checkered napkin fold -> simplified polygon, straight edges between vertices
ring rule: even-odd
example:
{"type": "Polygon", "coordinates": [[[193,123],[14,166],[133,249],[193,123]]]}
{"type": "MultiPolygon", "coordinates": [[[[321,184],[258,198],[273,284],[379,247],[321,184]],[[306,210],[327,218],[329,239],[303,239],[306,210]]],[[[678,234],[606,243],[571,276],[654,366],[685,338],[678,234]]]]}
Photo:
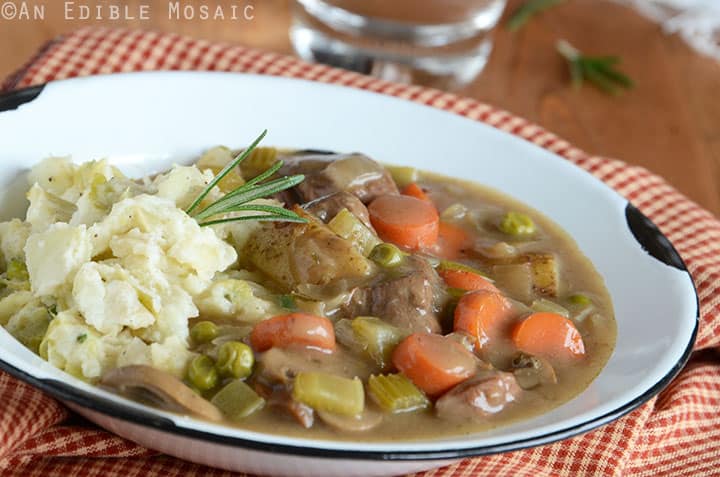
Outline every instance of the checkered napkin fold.
{"type": "MultiPolygon", "coordinates": [[[[613,160],[588,155],[540,127],[481,102],[421,87],[396,84],[275,54],[237,46],[190,39],[171,34],[88,27],[48,44],[22,69],[4,82],[4,91],[76,76],[145,70],[218,70],[294,77],[374,91],[447,110],[509,132],[549,150],[582,167],[618,191],[655,222],[680,253],[695,280],[701,302],[701,322],[695,352],[687,367],[664,392],[628,415],[593,432],[542,447],[473,459],[425,474],[436,476],[454,476],[635,475],[639,476],[686,475],[720,475],[720,334],[720,221],[679,193],[663,180],[644,169],[613,160]]],[[[220,471],[174,459],[143,448],[83,421],[51,398],[0,371],[0,474],[8,476],[43,476],[98,475],[106,476],[227,475],[220,471]]]]}

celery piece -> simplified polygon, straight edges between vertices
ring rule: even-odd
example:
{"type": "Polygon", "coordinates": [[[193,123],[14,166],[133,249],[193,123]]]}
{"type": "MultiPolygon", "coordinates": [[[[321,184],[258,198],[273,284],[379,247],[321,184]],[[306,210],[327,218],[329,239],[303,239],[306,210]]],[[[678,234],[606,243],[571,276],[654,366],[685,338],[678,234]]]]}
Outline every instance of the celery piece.
{"type": "Polygon", "coordinates": [[[362,413],[364,409],[364,390],[362,382],[358,378],[350,379],[319,372],[299,372],[295,378],[292,395],[294,399],[320,411],[325,411],[342,415],[353,416],[362,413]]]}
{"type": "MultiPolygon", "coordinates": [[[[228,163],[232,162],[235,156],[231,150],[224,146],[217,146],[206,151],[196,164],[199,170],[210,169],[215,176],[221,172],[228,163]]],[[[243,176],[239,168],[235,168],[227,174],[217,185],[221,192],[227,193],[241,186],[245,183],[243,176]]]]}
{"type": "Polygon", "coordinates": [[[208,169],[218,172],[223,169],[226,165],[234,159],[235,155],[227,146],[217,146],[209,149],[200,157],[196,164],[197,168],[201,170],[208,169]]]}
{"type": "Polygon", "coordinates": [[[255,147],[240,165],[243,177],[250,179],[256,177],[275,164],[277,160],[278,150],[273,147],[255,147]]]}
{"type": "Polygon", "coordinates": [[[230,420],[237,421],[247,417],[262,408],[265,404],[265,400],[256,393],[251,387],[241,380],[233,380],[216,393],[211,402],[230,420]]]}
{"type": "Polygon", "coordinates": [[[351,325],[355,339],[373,360],[382,368],[387,367],[391,360],[391,355],[394,349],[400,341],[405,338],[407,334],[400,329],[389,324],[376,317],[367,317],[361,316],[352,320],[351,325]]]}
{"type": "Polygon", "coordinates": [[[21,343],[34,352],[38,354],[40,346],[46,334],[51,320],[49,315],[44,307],[28,304],[15,314],[8,322],[5,327],[7,331],[21,343]]]}
{"type": "Polygon", "coordinates": [[[543,298],[539,298],[541,299],[534,300],[530,307],[537,312],[549,312],[559,314],[567,318],[570,316],[569,311],[564,307],[552,301],[543,298]]]}
{"type": "Polygon", "coordinates": [[[400,187],[404,187],[412,183],[417,181],[419,178],[419,172],[416,168],[407,166],[390,166],[386,165],[385,167],[390,173],[395,183],[400,187]]]}
{"type": "Polygon", "coordinates": [[[430,404],[428,399],[421,390],[416,387],[408,378],[401,374],[391,374],[387,375],[374,375],[369,378],[368,385],[369,393],[371,397],[383,411],[395,413],[412,411],[427,408],[430,404]]]}
{"type": "Polygon", "coordinates": [[[592,300],[587,296],[583,294],[577,293],[579,294],[574,294],[569,297],[568,296],[568,300],[571,304],[579,306],[584,307],[588,306],[592,304],[592,300]]]}
{"type": "Polygon", "coordinates": [[[382,241],[364,224],[352,213],[348,209],[344,208],[328,223],[328,227],[336,234],[343,238],[352,242],[359,251],[365,256],[369,256],[374,247],[382,241]]]}
{"type": "Polygon", "coordinates": [[[458,262],[447,260],[441,260],[437,267],[438,271],[448,270],[457,271],[461,271],[473,273],[481,276],[487,279],[492,282],[492,280],[483,272],[471,266],[458,262]]]}

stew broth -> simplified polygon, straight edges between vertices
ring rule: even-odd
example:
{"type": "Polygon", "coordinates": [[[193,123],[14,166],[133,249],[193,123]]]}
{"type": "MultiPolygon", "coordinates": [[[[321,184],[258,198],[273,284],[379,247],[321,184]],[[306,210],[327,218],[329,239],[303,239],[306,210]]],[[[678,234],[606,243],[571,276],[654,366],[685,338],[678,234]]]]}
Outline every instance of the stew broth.
{"type": "MultiPolygon", "coordinates": [[[[581,292],[593,298],[594,311],[576,324],[583,338],[587,353],[580,363],[554,365],[559,382],[524,391],[519,401],[481,423],[456,423],[438,419],[431,410],[419,412],[395,414],[370,431],[348,434],[323,425],[316,425],[311,429],[305,429],[281,413],[257,414],[242,422],[241,427],[250,430],[295,436],[358,441],[402,441],[439,438],[477,433],[546,413],[580,394],[598,375],[613,352],[616,338],[616,327],[611,300],[602,278],[579,249],[573,239],[551,220],[530,207],[493,189],[470,182],[421,171],[417,183],[426,190],[440,211],[456,204],[462,204],[472,211],[480,211],[480,216],[473,220],[485,224],[485,234],[500,241],[505,237],[493,230],[493,222],[507,210],[515,210],[528,214],[543,232],[537,239],[523,247],[523,251],[552,251],[558,258],[561,268],[560,295],[569,295],[575,292],[581,292]]],[[[515,351],[508,339],[497,354],[496,359],[501,367],[508,367],[507,356],[515,351]]],[[[464,261],[492,275],[492,267],[488,267],[480,261],[465,257],[464,261]]]]}
{"type": "Polygon", "coordinates": [[[614,350],[616,330],[612,304],[602,278],[566,233],[537,211],[487,187],[405,167],[384,166],[364,155],[251,148],[241,152],[221,147],[209,150],[196,164],[134,181],[103,160],[77,165],[63,158],[48,158],[32,170],[27,217],[0,224],[0,323],[18,340],[53,365],[84,380],[171,411],[260,432],[353,441],[404,441],[476,433],[547,412],[581,393],[600,372],[614,350]]]}

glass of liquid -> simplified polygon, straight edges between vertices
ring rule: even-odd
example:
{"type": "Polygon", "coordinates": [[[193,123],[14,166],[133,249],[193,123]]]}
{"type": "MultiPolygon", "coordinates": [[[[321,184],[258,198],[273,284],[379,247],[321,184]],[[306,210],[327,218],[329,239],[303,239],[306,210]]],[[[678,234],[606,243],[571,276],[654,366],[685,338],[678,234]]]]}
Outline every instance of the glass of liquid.
{"type": "Polygon", "coordinates": [[[497,24],[507,0],[295,0],[293,19],[290,35],[296,52],[304,59],[336,66],[393,81],[415,83],[447,89],[457,89],[472,81],[484,68],[492,48],[492,31],[497,24]]]}

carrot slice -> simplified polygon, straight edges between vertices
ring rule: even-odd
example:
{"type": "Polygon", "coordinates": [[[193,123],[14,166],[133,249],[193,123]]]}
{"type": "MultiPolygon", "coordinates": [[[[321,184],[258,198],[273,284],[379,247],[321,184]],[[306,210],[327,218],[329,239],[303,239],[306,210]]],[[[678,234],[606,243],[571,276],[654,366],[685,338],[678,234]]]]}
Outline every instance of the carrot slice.
{"type": "Polygon", "coordinates": [[[381,239],[412,250],[430,247],[437,242],[439,231],[439,218],[436,208],[430,203],[413,197],[402,195],[385,195],[377,198],[368,207],[371,222],[381,239]]]}
{"type": "Polygon", "coordinates": [[[448,287],[471,291],[485,290],[490,292],[501,293],[489,280],[478,274],[467,270],[438,269],[438,273],[445,282],[448,287]]]}
{"type": "Polygon", "coordinates": [[[572,321],[556,313],[546,312],[538,312],[530,315],[524,320],[515,326],[512,335],[512,340],[518,349],[527,353],[553,358],[581,357],[586,353],[582,337],[572,321]]]}
{"type": "Polygon", "coordinates": [[[485,347],[493,340],[499,336],[503,328],[512,313],[512,305],[501,293],[485,290],[481,290],[463,294],[456,307],[454,314],[454,331],[463,331],[475,337],[477,349],[481,349],[485,347]]]}
{"type": "Polygon", "coordinates": [[[327,318],[305,313],[292,313],[285,315],[281,315],[259,322],[253,329],[250,335],[250,343],[254,350],[261,352],[273,347],[285,348],[294,345],[317,348],[330,352],[334,351],[336,346],[334,330],[332,322],[327,318]]]}
{"type": "Polygon", "coordinates": [[[429,197],[423,189],[416,183],[411,183],[404,188],[401,192],[404,195],[411,196],[424,201],[430,201],[429,197]]]}
{"type": "Polygon", "coordinates": [[[472,244],[472,240],[469,234],[462,228],[456,225],[446,222],[440,222],[439,227],[439,235],[437,243],[432,251],[437,255],[443,258],[450,259],[454,259],[460,257],[465,249],[469,248],[472,244]]]}
{"type": "Polygon", "coordinates": [[[417,386],[430,396],[437,396],[473,375],[476,368],[476,361],[474,356],[459,343],[442,335],[432,334],[414,333],[401,342],[393,352],[392,361],[395,366],[417,386]]]}

